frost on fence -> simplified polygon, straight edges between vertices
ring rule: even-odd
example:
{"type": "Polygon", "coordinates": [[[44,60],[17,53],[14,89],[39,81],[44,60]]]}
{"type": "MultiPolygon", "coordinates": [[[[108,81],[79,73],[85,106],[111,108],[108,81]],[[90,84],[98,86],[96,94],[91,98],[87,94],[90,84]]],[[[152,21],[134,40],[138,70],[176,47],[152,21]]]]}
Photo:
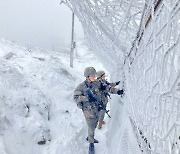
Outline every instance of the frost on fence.
{"type": "Polygon", "coordinates": [[[125,70],[126,74],[129,102],[128,106],[132,124],[140,146],[142,150],[150,153],[171,154],[180,154],[180,1],[174,0],[157,0],[155,1],[149,1],[148,6],[144,14],[138,37],[134,43],[126,63],[125,70]]]}
{"type": "Polygon", "coordinates": [[[81,22],[83,27],[86,38],[90,48],[96,51],[96,54],[104,60],[102,61],[108,61],[107,68],[111,68],[115,66],[124,60],[124,56],[128,53],[131,46],[131,44],[135,37],[137,32],[140,20],[143,7],[143,0],[64,0],[64,3],[70,7],[75,13],[81,22]]]}
{"type": "Polygon", "coordinates": [[[124,74],[126,93],[126,99],[127,109],[130,116],[130,120],[137,138],[140,148],[146,153],[175,154],[179,154],[180,144],[180,0],[146,0],[144,4],[144,0],[64,0],[64,3],[70,7],[75,13],[81,22],[90,47],[103,59],[103,61],[109,70],[117,68],[125,62],[124,69],[125,74],[124,74]]]}

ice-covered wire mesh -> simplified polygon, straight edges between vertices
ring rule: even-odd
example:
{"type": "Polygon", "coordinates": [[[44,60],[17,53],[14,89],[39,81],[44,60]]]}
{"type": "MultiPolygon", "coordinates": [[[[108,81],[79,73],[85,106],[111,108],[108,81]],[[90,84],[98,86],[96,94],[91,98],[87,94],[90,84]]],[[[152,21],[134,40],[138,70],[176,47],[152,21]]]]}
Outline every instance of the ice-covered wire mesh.
{"type": "Polygon", "coordinates": [[[141,150],[147,153],[178,154],[180,153],[180,73],[180,0],[146,0],[145,2],[142,0],[63,0],[75,13],[81,22],[83,26],[86,38],[88,41],[89,47],[93,49],[102,60],[109,70],[123,65],[124,71],[124,80],[126,93],[125,98],[127,106],[127,110],[130,116],[130,120],[137,138],[141,150]]]}
{"type": "Polygon", "coordinates": [[[138,36],[134,43],[124,68],[126,74],[125,76],[127,85],[129,103],[128,105],[132,123],[136,131],[138,141],[141,149],[151,153],[172,154],[180,154],[180,0],[157,0],[155,1],[148,1],[141,25],[138,36]]]}

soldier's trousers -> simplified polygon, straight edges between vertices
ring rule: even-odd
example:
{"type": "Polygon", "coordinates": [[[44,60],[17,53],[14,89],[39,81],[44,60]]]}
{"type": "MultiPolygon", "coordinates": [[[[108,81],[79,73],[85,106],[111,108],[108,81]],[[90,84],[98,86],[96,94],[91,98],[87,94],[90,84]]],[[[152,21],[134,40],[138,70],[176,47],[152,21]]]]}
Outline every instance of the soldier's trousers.
{"type": "Polygon", "coordinates": [[[96,129],[98,122],[98,118],[94,118],[96,119],[86,119],[86,122],[88,126],[88,139],[89,143],[94,143],[95,127],[96,129]]]}
{"type": "MultiPolygon", "coordinates": [[[[106,111],[105,110],[101,110],[100,112],[99,110],[99,117],[98,115],[99,119],[97,120],[101,121],[99,120],[104,120],[105,115],[106,111]]],[[[106,109],[106,104],[105,107],[106,109]]]]}
{"type": "Polygon", "coordinates": [[[88,128],[88,139],[89,143],[94,143],[94,139],[95,129],[97,127],[98,121],[99,118],[97,117],[99,116],[98,113],[98,109],[96,107],[94,108],[89,107],[84,110],[83,111],[86,121],[88,128]]]}

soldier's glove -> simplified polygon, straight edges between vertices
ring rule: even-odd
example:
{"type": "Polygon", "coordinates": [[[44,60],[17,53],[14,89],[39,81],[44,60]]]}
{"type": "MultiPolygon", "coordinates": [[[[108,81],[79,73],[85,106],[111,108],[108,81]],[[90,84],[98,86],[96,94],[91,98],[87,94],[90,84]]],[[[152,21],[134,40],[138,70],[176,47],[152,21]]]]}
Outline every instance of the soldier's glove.
{"type": "Polygon", "coordinates": [[[116,86],[120,84],[120,81],[119,81],[115,83],[116,85],[116,86]]]}
{"type": "Polygon", "coordinates": [[[118,90],[117,93],[119,95],[123,95],[124,94],[124,90],[122,89],[123,90],[118,90]]]}
{"type": "Polygon", "coordinates": [[[96,102],[96,99],[94,97],[90,96],[89,97],[89,102],[96,102]]]}
{"type": "Polygon", "coordinates": [[[77,104],[78,108],[82,109],[83,107],[83,102],[80,102],[77,104]]]}

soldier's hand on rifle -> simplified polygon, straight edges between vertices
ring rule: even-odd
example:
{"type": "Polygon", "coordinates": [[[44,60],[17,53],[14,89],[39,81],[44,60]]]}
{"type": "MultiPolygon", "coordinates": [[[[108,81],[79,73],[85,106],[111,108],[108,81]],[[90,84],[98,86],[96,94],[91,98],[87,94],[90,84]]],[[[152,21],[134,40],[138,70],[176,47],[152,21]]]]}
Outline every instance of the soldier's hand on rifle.
{"type": "Polygon", "coordinates": [[[123,95],[124,94],[124,90],[122,89],[123,90],[118,90],[117,93],[119,95],[123,95]]]}

